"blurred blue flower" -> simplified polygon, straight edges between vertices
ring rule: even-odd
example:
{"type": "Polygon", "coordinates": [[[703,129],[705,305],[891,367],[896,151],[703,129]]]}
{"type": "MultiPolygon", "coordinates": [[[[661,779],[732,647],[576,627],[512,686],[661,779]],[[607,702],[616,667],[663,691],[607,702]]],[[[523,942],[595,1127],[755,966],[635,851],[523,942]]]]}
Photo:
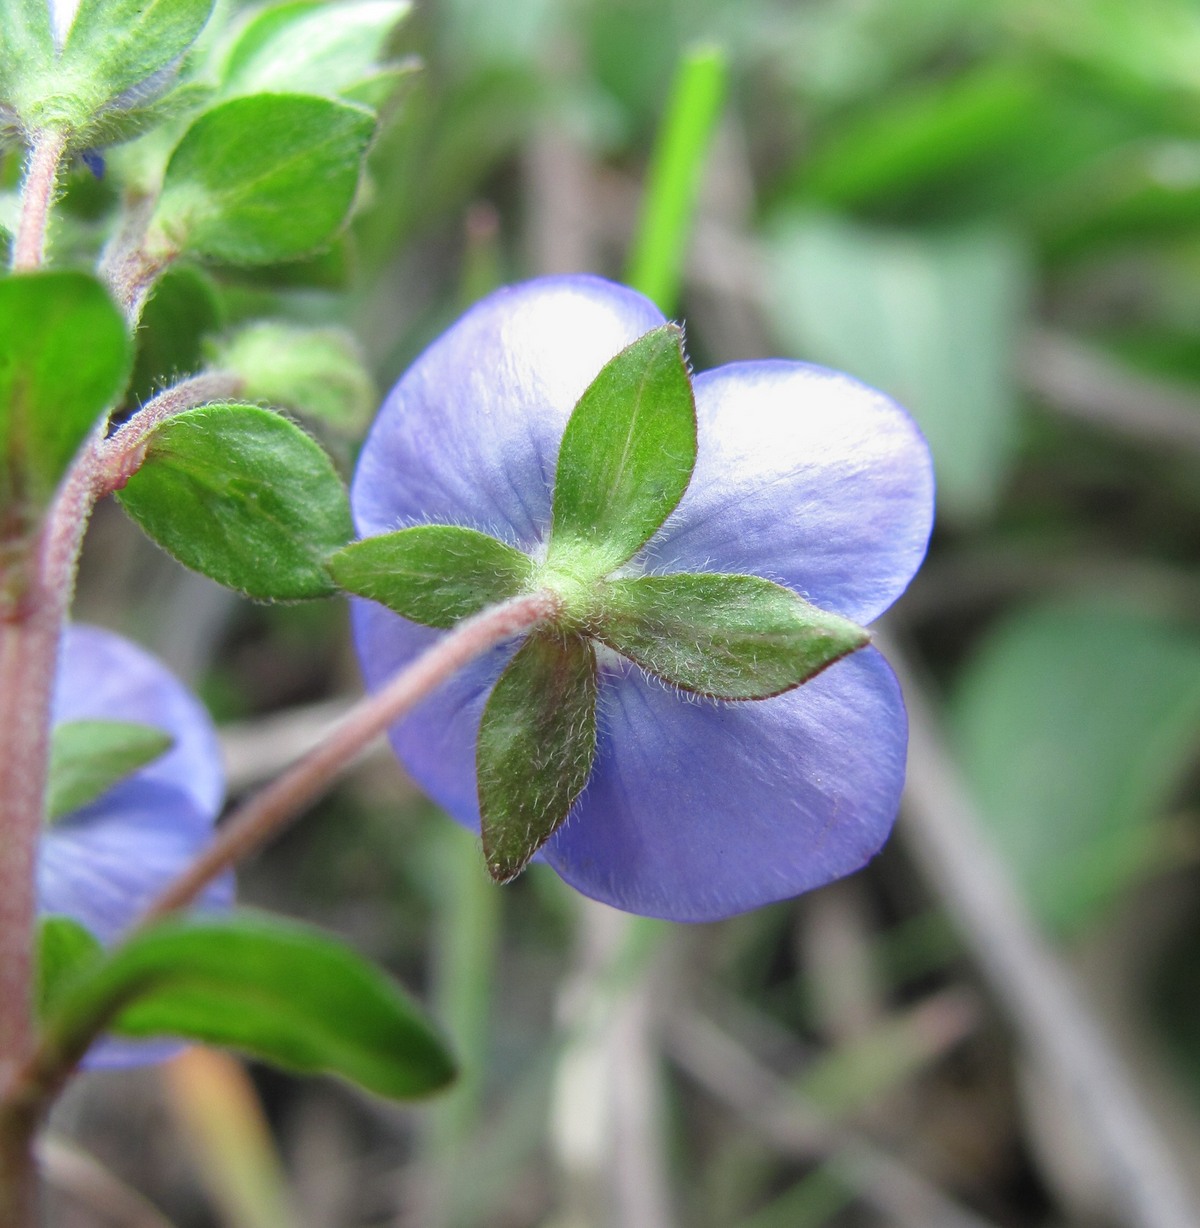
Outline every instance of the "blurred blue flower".
{"type": "MultiPolygon", "coordinates": [[[[681,694],[607,649],[601,649],[597,753],[589,785],[539,855],[580,892],[626,911],[691,922],[724,917],[819,886],[859,868],[879,849],[894,822],[904,777],[907,723],[899,686],[881,654],[868,646],[784,695],[761,701],[717,702],[681,694]]],[[[728,365],[695,377],[699,455],[691,484],[677,510],[622,573],[736,572],[774,579],[824,608],[866,625],[900,596],[924,557],[932,522],[933,476],[926,444],[908,415],[886,396],[838,372],[795,362],[763,361],[728,365]]],[[[565,424],[577,399],[609,358],[664,320],[649,300],[592,276],[548,278],[497,292],[481,302],[422,354],[388,397],[363,449],[351,494],[358,530],[364,537],[422,523],[450,523],[482,530],[542,558],[550,524],[556,457],[565,424]]],[[[392,746],[418,783],[461,824],[479,827],[473,748],[488,691],[518,646],[511,643],[468,667],[391,730],[392,746]]],[[[356,642],[369,688],[376,688],[441,635],[365,600],[354,602],[356,642]]]]}
{"type": "MultiPolygon", "coordinates": [[[[215,731],[204,707],[154,657],[115,633],[77,623],[65,629],[53,702],[54,723],[83,720],[129,721],[162,729],[175,740],[170,751],[112,787],[100,799],[46,827],[39,850],[38,893],[40,911],[74,918],[105,944],[113,942],[211,839],[224,796],[224,775],[215,731]]],[[[129,1042],[108,1038],[92,1049],[86,1063],[91,1068],[162,1059],[179,1047],[173,1042],[129,1042]]],[[[227,875],[204,894],[202,907],[228,907],[233,897],[233,878],[227,875]]]]}

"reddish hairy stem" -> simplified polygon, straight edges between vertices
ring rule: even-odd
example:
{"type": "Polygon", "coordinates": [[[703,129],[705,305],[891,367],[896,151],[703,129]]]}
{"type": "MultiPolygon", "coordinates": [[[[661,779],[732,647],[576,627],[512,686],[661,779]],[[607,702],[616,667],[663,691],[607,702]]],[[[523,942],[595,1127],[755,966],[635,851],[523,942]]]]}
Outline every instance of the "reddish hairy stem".
{"type": "Polygon", "coordinates": [[[239,808],[220,828],[216,837],[202,856],[158,897],[137,924],[144,926],[192,903],[211,881],[269,840],[327,788],[367,744],[465,665],[495,646],[556,615],[560,598],[546,590],[496,605],[460,624],[394,677],[381,690],[364,698],[321,744],[239,808]]]}
{"type": "Polygon", "coordinates": [[[120,486],[136,470],[146,435],[164,418],[218,397],[235,394],[238,380],[213,374],[185,381],[146,404],[111,440],[104,441],[102,425],[87,442],[63,482],[37,539],[12,550],[6,583],[13,595],[0,612],[0,779],[0,1223],[7,1228],[22,1228],[35,1222],[36,1185],[32,1157],[32,1137],[42,1110],[57,1086],[52,1081],[31,1094],[27,1069],[38,1061],[33,1027],[32,988],[36,917],[36,860],[43,819],[50,736],[50,709],[61,632],[70,601],[82,539],[95,500],[120,486]]]}
{"type": "Polygon", "coordinates": [[[11,267],[14,272],[27,271],[39,267],[43,261],[48,220],[56,189],[59,169],[66,147],[67,138],[64,132],[52,129],[33,133],[27,160],[22,190],[22,206],[18,228],[12,250],[11,267]]]}
{"type": "Polygon", "coordinates": [[[153,431],[171,417],[206,404],[239,396],[244,387],[244,380],[230,373],[214,371],[190,377],[160,393],[141,408],[110,437],[97,443],[91,467],[92,496],[95,500],[122,488],[142,463],[146,446],[153,431]]]}

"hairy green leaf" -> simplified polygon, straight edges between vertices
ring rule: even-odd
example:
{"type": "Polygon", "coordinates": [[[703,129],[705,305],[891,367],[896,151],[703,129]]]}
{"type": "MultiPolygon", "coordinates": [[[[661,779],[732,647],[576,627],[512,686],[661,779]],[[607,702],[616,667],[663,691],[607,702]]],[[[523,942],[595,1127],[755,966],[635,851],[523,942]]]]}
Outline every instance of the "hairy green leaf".
{"type": "Polygon", "coordinates": [[[447,525],[423,525],[373,537],[349,545],[330,558],[329,570],[342,589],[384,604],[410,620],[434,627],[448,628],[488,606],[517,595],[529,584],[535,566],[526,554],[486,534],[471,529],[447,525]]]}
{"type": "Polygon", "coordinates": [[[810,604],[791,590],[759,577],[721,574],[674,574],[607,581],[598,590],[597,611],[589,632],[648,671],[682,688],[717,698],[744,700],[767,698],[801,685],[830,665],[869,642],[869,633],[854,623],[810,604]]]}
{"type": "Polygon", "coordinates": [[[326,452],[293,423],[271,411],[249,405],[221,404],[188,411],[166,420],[152,434],[144,462],[119,495],[122,505],[149,535],[185,565],[247,595],[262,600],[296,600],[330,595],[336,590],[325,567],[326,558],[352,538],[353,530],[345,489],[326,452]]]}
{"type": "Polygon", "coordinates": [[[256,94],[230,100],[202,114],[187,131],[168,163],[161,197],[155,210],[149,244],[167,257],[185,251],[218,262],[253,265],[295,259],[331,242],[346,220],[354,202],[364,157],[374,129],[374,115],[362,107],[304,94],[256,94]]]}
{"type": "Polygon", "coordinates": [[[499,679],[485,707],[478,737],[476,758],[483,847],[490,875],[500,883],[513,879],[566,818],[571,807],[588,781],[595,753],[597,676],[594,652],[588,640],[577,636],[562,637],[550,632],[534,632],[522,646],[499,679]]]}

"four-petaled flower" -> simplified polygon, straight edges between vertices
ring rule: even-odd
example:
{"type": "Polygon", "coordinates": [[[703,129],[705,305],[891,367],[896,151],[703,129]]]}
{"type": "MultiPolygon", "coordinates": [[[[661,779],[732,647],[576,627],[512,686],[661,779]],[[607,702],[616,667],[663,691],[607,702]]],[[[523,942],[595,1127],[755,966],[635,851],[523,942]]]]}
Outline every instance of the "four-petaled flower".
{"type": "MultiPolygon", "coordinates": [[[[65,628],[52,710],[55,725],[83,721],[131,722],[164,731],[172,740],[171,749],[112,786],[94,801],[48,825],[40,844],[37,877],[40,912],[69,916],[107,945],[118,939],[169,882],[184,870],[210,841],[224,795],[224,775],[215,731],[205,709],[156,658],[116,634],[76,623],[65,628]]],[[[129,1041],[107,1038],[92,1048],[85,1063],[94,1068],[157,1060],[178,1049],[178,1042],[129,1041]]],[[[205,892],[201,907],[224,907],[232,902],[233,876],[225,875],[205,892]]]]}
{"type": "MultiPolygon", "coordinates": [[[[869,645],[851,653],[793,690],[762,700],[722,702],[685,694],[609,649],[600,648],[595,757],[586,788],[538,855],[582,893],[630,912],[686,921],[713,920],[800,893],[860,868],[880,848],[895,818],[904,775],[907,721],[897,682],[881,655],[869,645]]],[[[840,373],[796,362],[762,361],[727,365],[694,378],[698,437],[694,475],[675,511],[619,574],[743,573],[786,586],[819,608],[864,625],[881,615],[902,592],[924,557],[932,521],[933,481],[928,448],[909,416],[888,397],[840,373]]],[[[573,407],[602,367],[620,351],[664,322],[661,313],[640,295],[595,277],[548,278],[496,292],[470,311],[418,359],[389,395],[364,447],[351,493],[357,527],[364,538],[422,524],[444,523],[488,533],[540,560],[546,555],[560,442],[573,407]]],[[[479,659],[392,728],[392,745],[419,784],[460,823],[479,827],[475,745],[487,697],[518,646],[514,642],[479,659]]],[[[356,642],[369,687],[376,688],[442,634],[361,599],[354,608],[356,642]]]]}

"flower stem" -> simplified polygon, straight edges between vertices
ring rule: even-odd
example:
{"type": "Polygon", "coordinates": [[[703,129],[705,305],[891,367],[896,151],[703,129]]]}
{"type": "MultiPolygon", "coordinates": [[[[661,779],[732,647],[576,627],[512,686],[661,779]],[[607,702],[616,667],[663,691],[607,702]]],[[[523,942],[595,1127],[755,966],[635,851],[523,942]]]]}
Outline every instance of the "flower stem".
{"type": "Polygon", "coordinates": [[[137,924],[144,926],[192,903],[211,881],[264,844],[321,794],[372,740],[466,664],[502,642],[527,631],[558,613],[560,599],[550,591],[540,591],[493,606],[456,627],[374,694],[364,698],[331,733],[328,739],[237,809],[223,825],[207,850],[155,900],[137,924]]]}
{"type": "Polygon", "coordinates": [[[26,271],[40,267],[44,257],[48,220],[56,189],[60,164],[66,148],[66,133],[50,128],[34,134],[27,159],[21,197],[22,205],[18,228],[12,251],[11,266],[13,272],[26,271]]]}
{"type": "Polygon", "coordinates": [[[174,260],[176,254],[169,252],[150,253],[145,242],[155,203],[154,195],[146,194],[126,200],[123,222],[101,256],[99,271],[114,297],[123,309],[130,328],[136,328],[144,308],[158,280],[174,260]]]}

